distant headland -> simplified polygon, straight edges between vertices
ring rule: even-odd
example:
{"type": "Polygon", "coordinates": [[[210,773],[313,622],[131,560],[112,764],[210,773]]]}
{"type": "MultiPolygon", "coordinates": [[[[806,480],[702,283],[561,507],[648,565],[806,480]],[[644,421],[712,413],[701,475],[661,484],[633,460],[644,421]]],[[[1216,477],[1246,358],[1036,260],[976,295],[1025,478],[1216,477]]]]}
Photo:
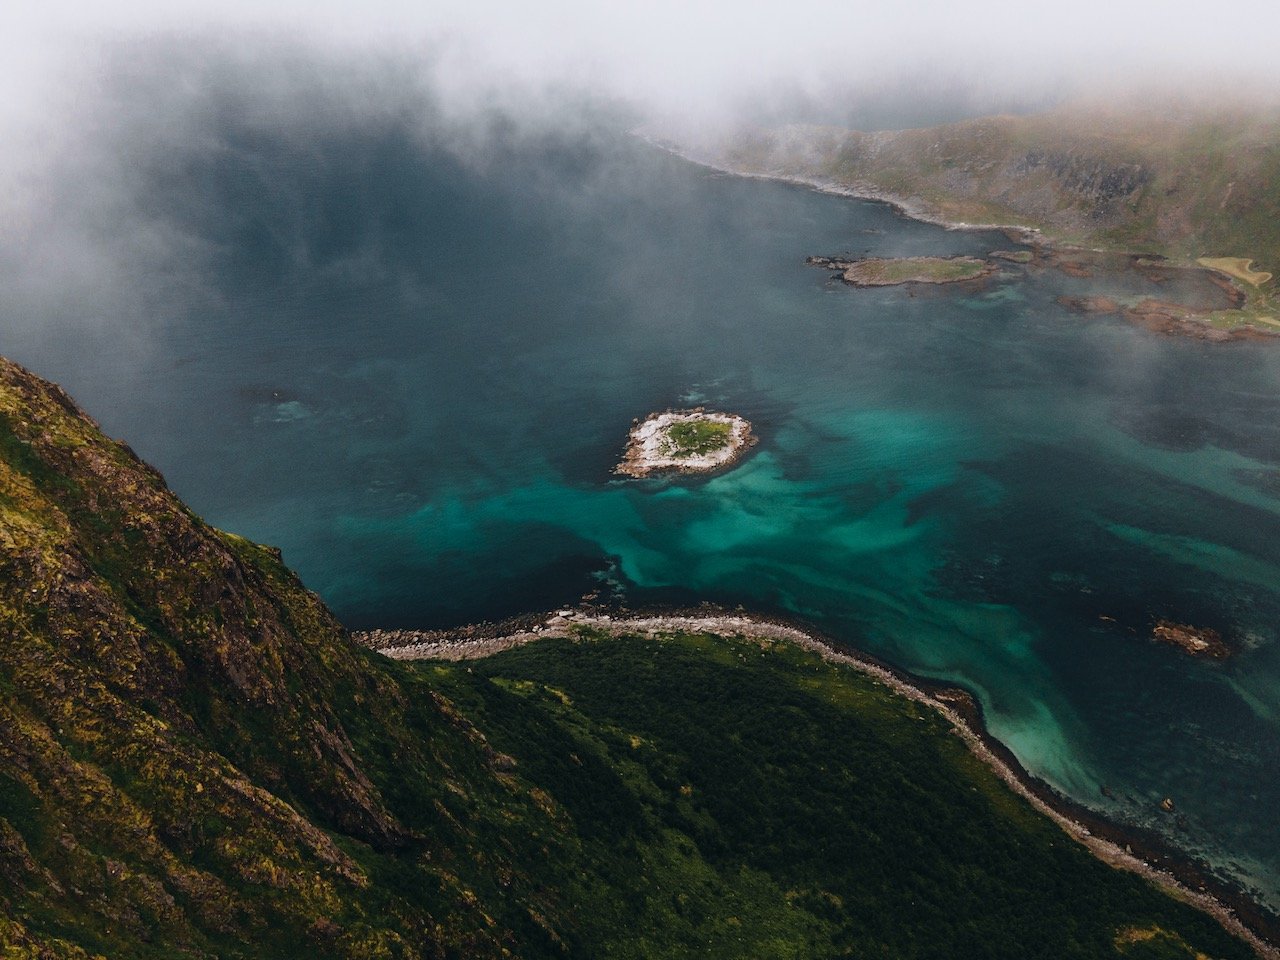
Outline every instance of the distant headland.
{"type": "MultiPolygon", "coordinates": [[[[865,132],[826,126],[796,125],[742,131],[722,139],[650,139],[695,162],[738,175],[790,181],[829,192],[888,202],[910,217],[960,229],[1005,229],[1020,242],[1072,252],[1133,254],[1188,272],[1207,270],[1231,284],[1237,301],[1224,309],[1199,310],[1168,302],[1146,311],[1125,311],[1126,318],[1155,330],[1221,340],[1280,334],[1280,204],[1275,175],[1280,157],[1280,115],[1272,109],[1246,113],[1183,106],[1160,114],[1147,103],[1079,103],[1032,115],[998,115],[909,130],[865,132]]],[[[1016,252],[1003,258],[1026,263],[1025,253],[1016,252]]]]}

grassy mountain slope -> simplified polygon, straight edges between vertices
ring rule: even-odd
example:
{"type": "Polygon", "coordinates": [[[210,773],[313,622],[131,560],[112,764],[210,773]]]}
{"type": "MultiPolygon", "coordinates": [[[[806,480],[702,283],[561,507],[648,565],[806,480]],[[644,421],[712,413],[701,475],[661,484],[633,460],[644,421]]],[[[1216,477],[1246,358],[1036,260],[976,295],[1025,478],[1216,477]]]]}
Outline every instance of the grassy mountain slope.
{"type": "Polygon", "coordinates": [[[1004,789],[934,717],[856,674],[797,651],[709,637],[546,642],[471,665],[400,665],[360,649],[271,551],[202,524],[127,447],[105,438],[59,389],[0,359],[0,953],[16,957],[624,957],[1023,956],[1246,957],[1250,951],[1207,918],[1132,876],[1103,867],[1004,789]]]}
{"type": "Polygon", "coordinates": [[[1272,112],[1245,114],[1229,110],[1121,109],[1089,104],[1028,116],[995,116],[926,128],[870,133],[813,127],[792,127],[743,135],[711,151],[713,158],[742,171],[822,180],[898,199],[929,216],[953,222],[1013,224],[1039,228],[1053,238],[1072,243],[1154,253],[1189,262],[1202,257],[1253,259],[1256,269],[1273,274],[1260,293],[1272,297],[1280,272],[1280,116],[1272,112]]]}
{"type": "Polygon", "coordinates": [[[106,440],[60,391],[6,362],[0,368],[0,855],[9,923],[0,940],[55,936],[110,955],[487,955],[536,934],[545,896],[518,865],[534,860],[533,830],[551,830],[551,818],[523,787],[506,777],[478,731],[431,690],[418,689],[348,641],[339,625],[269,550],[211,529],[193,516],[127,448],[106,440]]]}

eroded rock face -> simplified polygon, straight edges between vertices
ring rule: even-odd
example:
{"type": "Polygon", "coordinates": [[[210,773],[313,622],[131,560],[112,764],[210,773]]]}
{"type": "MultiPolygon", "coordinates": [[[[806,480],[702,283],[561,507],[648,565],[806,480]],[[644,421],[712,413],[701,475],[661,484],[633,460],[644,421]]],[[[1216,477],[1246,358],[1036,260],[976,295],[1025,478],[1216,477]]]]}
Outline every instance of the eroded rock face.
{"type": "Polygon", "coordinates": [[[1191,656],[1219,659],[1224,659],[1231,655],[1231,650],[1218,631],[1211,628],[1201,628],[1164,619],[1160,619],[1153,629],[1153,638],[1160,642],[1174,646],[1191,656]]]}
{"type": "Polygon", "coordinates": [[[1085,153],[1034,149],[1020,156],[1011,166],[1011,173],[1016,179],[1042,169],[1050,172],[1062,191],[1087,208],[1092,219],[1106,221],[1113,219],[1120,204],[1134,199],[1153,179],[1152,171],[1140,163],[1115,162],[1085,153]]]}

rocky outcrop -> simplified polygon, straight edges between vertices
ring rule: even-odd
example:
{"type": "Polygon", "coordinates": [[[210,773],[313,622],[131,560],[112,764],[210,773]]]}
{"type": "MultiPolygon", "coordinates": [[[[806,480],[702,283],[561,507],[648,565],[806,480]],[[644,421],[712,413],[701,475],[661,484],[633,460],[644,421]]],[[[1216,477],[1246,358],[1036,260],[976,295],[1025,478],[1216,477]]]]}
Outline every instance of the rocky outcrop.
{"type": "Polygon", "coordinates": [[[1153,171],[1142,163],[1113,162],[1098,156],[1080,152],[1032,149],[1010,163],[1009,177],[1023,177],[1047,170],[1058,186],[1057,193],[1071,203],[1081,205],[1091,219],[1101,222],[1114,220],[1120,212],[1119,204],[1134,202],[1153,179],[1153,171]]]}
{"type": "Polygon", "coordinates": [[[1152,635],[1155,640],[1172,646],[1191,656],[1213,659],[1225,659],[1231,655],[1231,649],[1223,639],[1219,632],[1211,628],[1196,627],[1161,618],[1152,629],[1152,635]]]}
{"type": "Polygon", "coordinates": [[[1076,312],[1087,314],[1112,314],[1120,312],[1121,306],[1117,301],[1109,297],[1100,295],[1079,297],[1063,295],[1055,299],[1058,303],[1076,312]]]}

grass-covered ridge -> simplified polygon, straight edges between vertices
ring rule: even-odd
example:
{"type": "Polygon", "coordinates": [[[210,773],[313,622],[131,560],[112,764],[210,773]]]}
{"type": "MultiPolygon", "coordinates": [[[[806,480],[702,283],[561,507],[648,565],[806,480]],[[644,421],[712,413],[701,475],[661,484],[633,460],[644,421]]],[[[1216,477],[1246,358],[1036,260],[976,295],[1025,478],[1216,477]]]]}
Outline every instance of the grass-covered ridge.
{"type": "Polygon", "coordinates": [[[271,550],[206,526],[127,447],[105,438],[60,390],[0,358],[0,954],[7,957],[226,958],[746,957],[1167,956],[1247,957],[1250,952],[1211,921],[1133,876],[1108,870],[1001,787],[932,714],[808,653],[705,637],[542,642],[477,664],[407,665],[359,648],[271,550]]]}

